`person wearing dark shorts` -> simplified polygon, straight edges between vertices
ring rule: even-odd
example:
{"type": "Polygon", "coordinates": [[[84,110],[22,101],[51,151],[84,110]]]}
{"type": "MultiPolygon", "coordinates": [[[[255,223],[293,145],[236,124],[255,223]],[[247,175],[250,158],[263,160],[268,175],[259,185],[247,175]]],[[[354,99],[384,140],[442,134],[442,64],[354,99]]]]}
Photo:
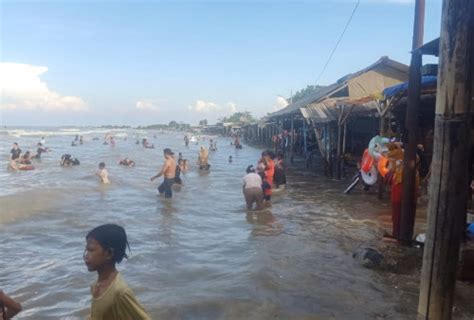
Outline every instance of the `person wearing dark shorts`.
{"type": "Polygon", "coordinates": [[[160,194],[164,194],[165,198],[172,198],[172,186],[175,181],[175,178],[164,178],[163,182],[159,185],[158,190],[160,194]]]}
{"type": "Polygon", "coordinates": [[[172,191],[171,187],[175,181],[177,164],[173,156],[175,154],[169,148],[165,148],[163,152],[164,152],[164,157],[165,161],[161,169],[155,176],[151,177],[151,181],[163,175],[164,179],[162,183],[158,188],[159,193],[165,195],[165,198],[172,198],[172,191]]]}

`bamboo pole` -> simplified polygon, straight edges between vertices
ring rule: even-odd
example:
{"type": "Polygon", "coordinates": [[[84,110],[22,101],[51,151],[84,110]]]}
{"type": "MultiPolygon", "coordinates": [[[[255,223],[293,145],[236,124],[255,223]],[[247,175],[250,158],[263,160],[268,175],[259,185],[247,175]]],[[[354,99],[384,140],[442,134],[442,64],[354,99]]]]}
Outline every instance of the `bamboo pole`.
{"type": "Polygon", "coordinates": [[[428,209],[428,226],[425,243],[418,309],[418,319],[443,320],[451,319],[461,236],[464,230],[467,202],[468,170],[470,127],[470,109],[472,105],[474,70],[474,2],[470,0],[444,0],[443,5],[440,44],[440,62],[439,66],[435,121],[435,139],[430,186],[430,199],[428,209]]]}
{"type": "Polygon", "coordinates": [[[413,49],[409,73],[408,92],[406,116],[406,128],[407,134],[405,138],[406,142],[405,147],[403,165],[403,182],[402,201],[400,222],[400,238],[406,242],[412,241],[416,210],[417,194],[416,185],[416,157],[417,135],[417,116],[420,103],[421,83],[421,77],[422,55],[416,48],[420,47],[423,43],[423,36],[425,0],[416,0],[415,7],[415,16],[412,49],[413,49]]]}

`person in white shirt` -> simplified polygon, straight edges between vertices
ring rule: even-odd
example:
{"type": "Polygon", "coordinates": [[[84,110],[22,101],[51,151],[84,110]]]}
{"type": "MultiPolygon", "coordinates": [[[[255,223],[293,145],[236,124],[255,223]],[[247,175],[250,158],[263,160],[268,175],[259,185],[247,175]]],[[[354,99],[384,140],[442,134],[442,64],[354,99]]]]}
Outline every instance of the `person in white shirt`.
{"type": "Polygon", "coordinates": [[[106,168],[105,167],[105,163],[103,162],[102,161],[99,165],[99,169],[96,174],[100,179],[102,184],[110,184],[110,182],[108,178],[108,173],[106,168]]]}
{"type": "Polygon", "coordinates": [[[256,210],[263,210],[263,197],[262,182],[262,178],[255,171],[254,167],[251,165],[246,168],[247,173],[243,179],[243,192],[247,207],[248,210],[252,210],[253,204],[256,203],[256,210]]]}

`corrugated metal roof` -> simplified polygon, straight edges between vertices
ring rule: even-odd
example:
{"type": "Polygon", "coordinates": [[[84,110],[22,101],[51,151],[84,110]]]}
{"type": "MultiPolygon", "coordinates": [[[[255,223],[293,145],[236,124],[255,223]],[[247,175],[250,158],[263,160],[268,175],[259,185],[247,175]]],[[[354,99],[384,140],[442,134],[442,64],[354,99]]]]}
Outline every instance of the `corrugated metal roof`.
{"type": "Polygon", "coordinates": [[[322,88],[318,90],[311,94],[307,97],[297,101],[295,103],[291,104],[284,108],[269,115],[269,117],[275,117],[293,113],[298,112],[298,110],[313,103],[317,103],[320,100],[334,91],[347,85],[349,80],[373,69],[383,64],[406,73],[408,73],[409,66],[390,59],[388,56],[383,56],[377,61],[371,65],[357,72],[349,74],[345,76],[340,79],[335,83],[322,88]]]}
{"type": "Polygon", "coordinates": [[[333,121],[338,121],[339,117],[339,106],[344,105],[346,112],[350,111],[348,118],[376,115],[378,114],[377,103],[376,101],[370,101],[365,103],[359,104],[355,104],[351,105],[346,103],[348,102],[343,99],[328,99],[318,103],[314,103],[300,109],[301,112],[304,118],[311,119],[313,123],[327,123],[333,121]]]}

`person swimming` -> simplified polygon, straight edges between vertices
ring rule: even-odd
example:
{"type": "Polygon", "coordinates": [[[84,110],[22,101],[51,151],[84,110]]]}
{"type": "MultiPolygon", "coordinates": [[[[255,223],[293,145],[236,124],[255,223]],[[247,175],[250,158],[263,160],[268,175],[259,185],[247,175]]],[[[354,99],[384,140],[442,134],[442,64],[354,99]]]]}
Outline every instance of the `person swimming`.
{"type": "Polygon", "coordinates": [[[110,184],[110,182],[108,178],[108,172],[106,168],[105,168],[106,166],[104,162],[100,162],[98,166],[98,170],[96,173],[96,174],[100,179],[102,184],[110,184]]]}
{"type": "Polygon", "coordinates": [[[30,151],[28,151],[19,159],[19,163],[22,164],[27,165],[31,165],[31,157],[32,159],[30,151]]]}
{"type": "Polygon", "coordinates": [[[63,166],[75,166],[80,164],[80,162],[77,158],[73,157],[69,154],[63,154],[61,157],[60,165],[63,166]]]}
{"type": "Polygon", "coordinates": [[[91,293],[92,295],[89,319],[107,319],[124,320],[128,319],[147,320],[151,319],[148,315],[143,307],[137,300],[133,292],[128,286],[115,266],[128,257],[126,251],[130,249],[128,242],[126,233],[124,228],[115,224],[104,224],[93,229],[86,235],[86,246],[83,255],[84,262],[89,272],[97,272],[98,276],[97,280],[91,286],[91,293]]]}
{"type": "Polygon", "coordinates": [[[119,161],[119,165],[131,167],[134,167],[135,166],[135,162],[133,160],[126,158],[124,159],[119,161]]]}

